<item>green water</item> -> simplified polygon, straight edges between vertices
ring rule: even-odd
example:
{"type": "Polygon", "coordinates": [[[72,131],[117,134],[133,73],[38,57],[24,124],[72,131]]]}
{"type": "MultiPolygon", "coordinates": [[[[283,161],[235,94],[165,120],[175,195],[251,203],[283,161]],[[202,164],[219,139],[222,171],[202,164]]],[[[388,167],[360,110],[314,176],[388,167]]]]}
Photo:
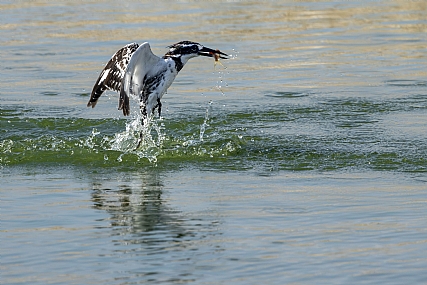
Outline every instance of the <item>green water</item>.
{"type": "Polygon", "coordinates": [[[0,278],[2,284],[309,284],[425,284],[426,279],[427,109],[426,4],[422,1],[301,2],[187,2],[101,1],[10,1],[0,4],[0,184],[0,278]],[[149,41],[155,54],[162,55],[167,51],[166,46],[184,40],[193,40],[230,54],[232,58],[215,66],[213,60],[195,58],[188,62],[163,98],[162,116],[142,126],[136,99],[131,106],[131,116],[125,118],[117,108],[117,93],[107,92],[93,109],[86,106],[93,85],[104,65],[116,50],[128,43],[149,41]],[[141,131],[144,137],[141,146],[136,149],[141,131]]]}
{"type": "MultiPolygon", "coordinates": [[[[364,98],[340,98],[305,99],[305,104],[299,103],[301,98],[317,95],[276,92],[263,95],[270,101],[269,105],[255,108],[244,106],[240,108],[236,106],[223,107],[210,103],[203,114],[203,107],[197,112],[185,117],[154,119],[149,128],[145,128],[144,143],[136,150],[140,130],[144,129],[137,116],[130,120],[118,119],[54,118],[37,118],[27,117],[31,110],[1,108],[1,122],[3,137],[0,147],[2,153],[1,162],[3,166],[34,164],[52,164],[82,166],[114,167],[156,164],[159,168],[163,165],[186,164],[218,169],[245,170],[255,168],[292,171],[315,170],[329,171],[342,169],[379,170],[392,170],[410,172],[426,172],[427,154],[426,136],[423,132],[427,97],[420,94],[403,98],[375,100],[364,98]],[[398,132],[399,124],[407,124],[414,135],[398,132]],[[403,116],[406,121],[402,122],[395,119],[403,116]],[[394,121],[384,122],[390,118],[394,121]]],[[[421,90],[426,87],[425,83],[410,82],[409,87],[421,90]]]]}

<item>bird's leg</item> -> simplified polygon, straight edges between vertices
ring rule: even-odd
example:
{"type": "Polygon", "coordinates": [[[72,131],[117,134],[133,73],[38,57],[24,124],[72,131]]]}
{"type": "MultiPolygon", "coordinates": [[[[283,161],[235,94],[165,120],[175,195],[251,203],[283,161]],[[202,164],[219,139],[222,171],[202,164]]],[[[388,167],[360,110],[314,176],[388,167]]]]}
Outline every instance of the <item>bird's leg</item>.
{"type": "Polygon", "coordinates": [[[141,115],[142,115],[141,117],[142,125],[144,125],[144,119],[147,118],[147,111],[145,105],[146,104],[140,106],[141,115]]]}
{"type": "Polygon", "coordinates": [[[140,137],[138,141],[137,145],[135,149],[136,150],[139,148],[142,142],[142,137],[143,135],[141,130],[140,135],[140,137]]]}
{"type": "MultiPolygon", "coordinates": [[[[146,117],[147,119],[147,113],[145,105],[146,104],[141,104],[140,107],[141,114],[142,116],[141,121],[141,125],[144,126],[144,121],[146,117]]],[[[142,142],[143,132],[143,130],[140,131],[140,136],[136,147],[135,150],[139,148],[142,142]]],[[[142,103],[142,101],[140,102],[142,103]]]]}
{"type": "Polygon", "coordinates": [[[157,101],[158,105],[156,106],[158,106],[158,110],[159,118],[161,117],[161,110],[162,104],[159,97],[158,99],[157,97],[157,101]]]}

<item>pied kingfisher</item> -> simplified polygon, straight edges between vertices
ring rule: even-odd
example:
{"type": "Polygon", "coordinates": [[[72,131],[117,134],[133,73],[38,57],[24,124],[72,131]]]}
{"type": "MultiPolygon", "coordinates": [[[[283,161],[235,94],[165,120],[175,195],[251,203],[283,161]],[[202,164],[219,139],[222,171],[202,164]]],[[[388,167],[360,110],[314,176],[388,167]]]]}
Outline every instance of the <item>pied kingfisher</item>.
{"type": "Polygon", "coordinates": [[[130,114],[129,95],[139,96],[143,118],[149,117],[157,107],[158,109],[159,117],[161,113],[161,99],[164,94],[172,83],[179,72],[190,58],[200,56],[214,57],[216,61],[218,58],[227,59],[227,54],[205,47],[201,44],[189,41],[182,41],[167,47],[170,50],[161,58],[152,53],[149,43],[146,42],[140,45],[133,43],[127,45],[117,51],[108,62],[100,74],[93,88],[90,99],[87,106],[95,107],[98,99],[106,89],[113,90],[120,93],[119,104],[118,110],[123,110],[123,114],[126,116],[130,114]]]}

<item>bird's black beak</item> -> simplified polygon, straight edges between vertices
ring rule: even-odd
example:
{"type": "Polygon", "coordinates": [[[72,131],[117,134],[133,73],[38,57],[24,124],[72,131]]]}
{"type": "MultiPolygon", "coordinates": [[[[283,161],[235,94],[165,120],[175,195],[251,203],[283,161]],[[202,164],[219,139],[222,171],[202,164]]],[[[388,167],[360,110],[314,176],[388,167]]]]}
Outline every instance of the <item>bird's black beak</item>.
{"type": "Polygon", "coordinates": [[[218,50],[219,49],[215,50],[205,47],[203,47],[198,53],[199,55],[209,57],[214,57],[215,54],[219,55],[219,58],[224,59],[228,59],[228,55],[218,50]],[[222,55],[224,56],[221,56],[222,55]],[[225,56],[227,57],[224,57],[225,56]]]}

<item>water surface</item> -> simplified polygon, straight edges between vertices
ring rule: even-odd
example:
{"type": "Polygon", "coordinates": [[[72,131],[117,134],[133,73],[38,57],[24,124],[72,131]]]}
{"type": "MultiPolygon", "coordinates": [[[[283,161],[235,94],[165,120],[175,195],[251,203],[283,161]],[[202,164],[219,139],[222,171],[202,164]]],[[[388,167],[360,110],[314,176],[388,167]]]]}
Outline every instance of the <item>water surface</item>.
{"type": "Polygon", "coordinates": [[[307,2],[167,2],[154,4],[142,1],[87,1],[83,3],[64,1],[10,1],[0,4],[0,55],[2,59],[0,88],[1,248],[1,276],[3,284],[314,284],[423,284],[427,279],[426,240],[427,140],[426,4],[422,1],[307,2]],[[131,117],[125,119],[117,109],[118,99],[114,92],[107,92],[94,109],[86,107],[93,84],[104,65],[116,50],[128,43],[149,41],[155,54],[164,55],[167,46],[182,40],[193,40],[232,55],[232,59],[223,62],[225,68],[206,58],[191,59],[163,98],[163,116],[146,129],[142,148],[135,149],[140,130],[137,104],[133,105],[131,117]]]}

